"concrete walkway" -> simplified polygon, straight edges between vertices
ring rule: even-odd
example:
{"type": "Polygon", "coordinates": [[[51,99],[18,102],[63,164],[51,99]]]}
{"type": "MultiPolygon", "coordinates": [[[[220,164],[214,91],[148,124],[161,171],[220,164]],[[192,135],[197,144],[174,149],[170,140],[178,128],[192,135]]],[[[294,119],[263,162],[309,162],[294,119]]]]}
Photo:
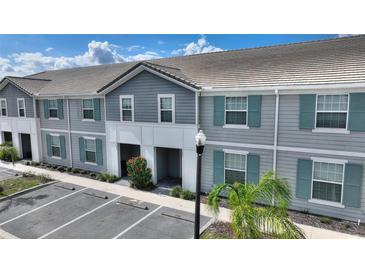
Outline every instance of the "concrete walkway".
{"type": "MultiPolygon", "coordinates": [[[[133,189],[127,186],[120,185],[102,182],[95,180],[72,175],[56,171],[52,171],[40,168],[27,166],[17,162],[14,166],[10,163],[0,162],[0,167],[6,168],[21,172],[32,172],[36,174],[47,174],[54,180],[70,183],[123,196],[152,203],[176,209],[194,213],[195,207],[194,202],[172,197],[170,196],[143,191],[133,189]]],[[[296,224],[303,229],[308,239],[350,239],[361,238],[361,237],[328,230],[305,225],[296,224]]],[[[225,208],[220,208],[220,212],[216,219],[226,222],[230,221],[230,210],[225,208]]],[[[201,211],[202,215],[213,216],[205,204],[201,204],[201,211]]],[[[0,237],[6,238],[6,232],[0,230],[0,237]]]]}

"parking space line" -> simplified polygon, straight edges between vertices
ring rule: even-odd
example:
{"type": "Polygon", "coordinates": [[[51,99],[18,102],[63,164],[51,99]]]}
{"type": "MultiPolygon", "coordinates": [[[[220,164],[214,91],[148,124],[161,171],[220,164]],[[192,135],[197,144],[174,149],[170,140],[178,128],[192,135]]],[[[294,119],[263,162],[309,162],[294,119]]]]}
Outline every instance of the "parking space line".
{"type": "Polygon", "coordinates": [[[120,233],[114,237],[113,238],[113,239],[117,239],[118,238],[130,230],[143,221],[153,214],[161,208],[164,206],[161,205],[154,210],[145,216],[143,217],[135,223],[124,230],[120,233]]]}
{"type": "Polygon", "coordinates": [[[120,196],[117,197],[97,207],[92,210],[89,211],[82,215],[62,225],[47,233],[38,238],[38,239],[42,239],[50,235],[67,226],[77,221],[86,216],[111,203],[120,198],[122,197],[120,196]]]}
{"type": "Polygon", "coordinates": [[[11,219],[4,222],[0,224],[0,227],[8,223],[18,219],[36,211],[37,211],[47,206],[57,202],[61,200],[76,194],[89,188],[86,187],[79,190],[61,197],[48,203],[34,209],[24,213],[11,219]]]}

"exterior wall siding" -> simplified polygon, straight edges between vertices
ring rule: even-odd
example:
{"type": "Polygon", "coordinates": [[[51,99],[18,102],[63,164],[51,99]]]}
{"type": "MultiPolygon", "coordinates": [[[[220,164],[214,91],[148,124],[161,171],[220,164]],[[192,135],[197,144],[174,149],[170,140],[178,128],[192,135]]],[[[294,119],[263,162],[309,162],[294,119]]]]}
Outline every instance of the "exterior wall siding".
{"type": "Polygon", "coordinates": [[[365,132],[350,132],[350,134],[320,133],[315,133],[310,129],[299,129],[299,109],[300,95],[282,95],[280,98],[279,123],[278,146],[303,147],[317,149],[340,150],[342,151],[365,152],[365,132]]]}
{"type": "Polygon", "coordinates": [[[18,98],[24,98],[26,111],[26,117],[29,118],[34,118],[34,113],[33,98],[21,90],[11,84],[8,84],[5,88],[0,91],[0,98],[5,98],[7,101],[7,105],[8,117],[18,117],[17,97],[18,98]]]}
{"type": "Polygon", "coordinates": [[[175,94],[175,123],[180,124],[195,124],[195,93],[169,81],[161,78],[151,73],[144,71],[139,74],[113,91],[106,95],[106,105],[107,121],[120,121],[120,106],[119,95],[134,95],[134,112],[135,122],[158,123],[158,94],[175,94]]]}
{"type": "Polygon", "coordinates": [[[262,96],[261,117],[261,126],[258,128],[242,129],[224,128],[221,126],[214,126],[213,122],[214,116],[214,96],[202,96],[200,99],[200,106],[199,104],[200,112],[200,126],[206,135],[209,141],[220,141],[242,143],[272,145],[274,141],[275,104],[275,96],[262,96]]]}
{"type": "Polygon", "coordinates": [[[40,121],[40,126],[41,128],[50,129],[67,130],[68,128],[68,119],[67,108],[67,104],[66,100],[64,100],[63,105],[63,111],[64,119],[54,120],[46,119],[44,113],[44,107],[43,100],[39,100],[38,107],[39,105],[40,121]]]}

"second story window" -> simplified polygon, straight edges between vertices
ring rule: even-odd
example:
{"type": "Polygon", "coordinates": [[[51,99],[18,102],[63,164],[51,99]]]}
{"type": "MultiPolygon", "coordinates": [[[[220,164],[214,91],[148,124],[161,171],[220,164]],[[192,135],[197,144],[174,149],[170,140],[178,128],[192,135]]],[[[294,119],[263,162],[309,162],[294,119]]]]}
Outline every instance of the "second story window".
{"type": "Polygon", "coordinates": [[[58,107],[57,100],[48,100],[49,107],[48,109],[49,113],[49,117],[52,118],[58,118],[58,107]]]}
{"type": "Polygon", "coordinates": [[[1,117],[2,116],[7,116],[7,104],[6,99],[0,99],[1,117]]]}
{"type": "Polygon", "coordinates": [[[247,97],[226,97],[225,104],[225,123],[228,125],[246,125],[247,123],[247,97]]]}
{"type": "Polygon", "coordinates": [[[94,104],[93,99],[86,99],[82,100],[82,107],[83,119],[86,120],[94,120],[94,104]]]}
{"type": "Polygon", "coordinates": [[[123,95],[120,97],[121,113],[121,121],[127,121],[131,122],[134,121],[134,99],[133,95],[123,95]]]}
{"type": "Polygon", "coordinates": [[[24,98],[19,98],[17,99],[18,111],[18,116],[20,117],[24,117],[26,116],[25,109],[25,102],[24,98]]]}
{"type": "Polygon", "coordinates": [[[326,128],[347,129],[348,104],[348,95],[318,95],[317,98],[316,128],[326,128]]]}
{"type": "Polygon", "coordinates": [[[175,115],[175,108],[174,95],[160,95],[158,96],[159,114],[159,122],[164,123],[174,123],[175,115]]]}

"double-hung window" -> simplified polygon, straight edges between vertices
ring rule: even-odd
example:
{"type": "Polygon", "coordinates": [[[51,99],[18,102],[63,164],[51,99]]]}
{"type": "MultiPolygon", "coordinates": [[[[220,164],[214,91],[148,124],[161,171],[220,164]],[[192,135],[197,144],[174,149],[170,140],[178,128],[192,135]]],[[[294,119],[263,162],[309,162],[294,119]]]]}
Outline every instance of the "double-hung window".
{"type": "Polygon", "coordinates": [[[93,99],[86,99],[82,100],[82,107],[83,119],[86,120],[94,120],[94,104],[93,99]]]}
{"type": "Polygon", "coordinates": [[[343,163],[337,163],[317,161],[313,161],[313,170],[312,193],[312,199],[321,200],[333,203],[342,203],[343,184],[345,164],[343,163]]]}
{"type": "Polygon", "coordinates": [[[224,171],[225,181],[226,183],[230,183],[232,184],[236,182],[245,183],[246,181],[246,154],[230,153],[225,152],[224,157],[224,171]]]}
{"type": "Polygon", "coordinates": [[[25,102],[24,98],[18,98],[17,100],[18,112],[18,116],[21,117],[25,117],[26,113],[25,112],[25,102]]]}
{"type": "Polygon", "coordinates": [[[247,97],[226,97],[225,100],[225,124],[230,125],[246,125],[247,123],[247,97]]]}
{"type": "Polygon", "coordinates": [[[121,114],[121,121],[133,122],[134,120],[134,99],[133,95],[122,95],[121,97],[120,95],[121,114]]]}
{"type": "Polygon", "coordinates": [[[51,135],[51,147],[52,157],[59,158],[61,157],[61,150],[60,137],[55,135],[51,135]]]}
{"type": "Polygon", "coordinates": [[[174,123],[175,117],[175,100],[174,95],[160,95],[158,96],[159,114],[159,122],[164,123],[174,123]]]}
{"type": "Polygon", "coordinates": [[[53,118],[58,118],[58,105],[57,100],[48,100],[48,105],[49,117],[55,119],[53,118]]]}
{"type": "Polygon", "coordinates": [[[6,99],[2,98],[4,99],[0,99],[1,117],[2,116],[7,116],[7,103],[6,99]]]}
{"type": "Polygon", "coordinates": [[[317,95],[317,103],[316,124],[316,128],[325,128],[346,129],[347,127],[348,105],[348,95],[317,95]]]}
{"type": "Polygon", "coordinates": [[[85,138],[85,159],[87,163],[96,163],[96,140],[94,139],[85,138]]]}

